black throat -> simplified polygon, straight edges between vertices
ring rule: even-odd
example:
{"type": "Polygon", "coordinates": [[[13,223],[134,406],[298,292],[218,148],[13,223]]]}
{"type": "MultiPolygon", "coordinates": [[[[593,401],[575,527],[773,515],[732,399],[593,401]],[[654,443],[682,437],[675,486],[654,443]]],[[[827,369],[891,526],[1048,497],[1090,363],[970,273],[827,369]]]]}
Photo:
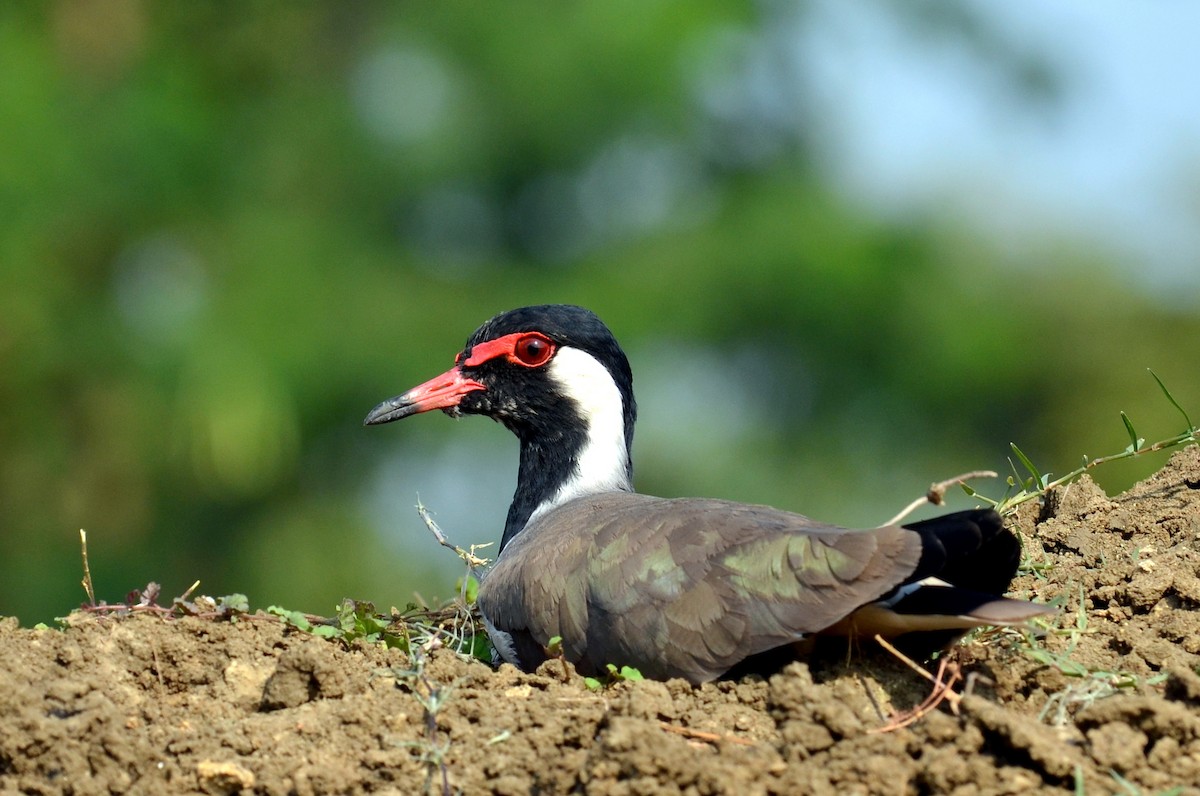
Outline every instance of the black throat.
{"type": "Polygon", "coordinates": [[[584,462],[585,452],[590,444],[606,445],[612,450],[613,442],[594,438],[575,401],[565,397],[533,418],[524,418],[520,421],[501,419],[518,438],[520,443],[520,457],[516,489],[508,513],[499,551],[503,551],[510,541],[525,528],[534,513],[569,498],[617,489],[630,489],[632,482],[632,466],[631,453],[636,410],[630,391],[622,394],[623,453],[620,465],[620,484],[613,484],[611,477],[596,479],[596,473],[585,472],[584,462]]]}
{"type": "Polygon", "coordinates": [[[586,429],[580,424],[561,429],[556,438],[546,438],[542,435],[526,437],[520,434],[520,458],[516,489],[509,509],[499,549],[501,553],[507,545],[525,526],[534,512],[551,501],[577,471],[580,454],[587,441],[586,429]]]}
{"type": "Polygon", "coordinates": [[[636,412],[630,363],[606,325],[591,311],[573,305],[543,305],[520,308],[495,316],[472,334],[460,356],[467,362],[475,345],[509,334],[536,331],[551,339],[560,349],[550,366],[524,370],[502,359],[487,360],[470,373],[487,385],[487,390],[465,395],[460,405],[464,412],[488,415],[506,425],[520,441],[520,460],[517,483],[500,546],[502,552],[537,512],[578,496],[632,488],[631,449],[636,412]],[[552,375],[569,349],[585,354],[607,372],[617,393],[610,397],[589,363],[575,360],[556,381],[552,375]],[[612,408],[618,412],[621,420],[614,419],[612,408]]]}

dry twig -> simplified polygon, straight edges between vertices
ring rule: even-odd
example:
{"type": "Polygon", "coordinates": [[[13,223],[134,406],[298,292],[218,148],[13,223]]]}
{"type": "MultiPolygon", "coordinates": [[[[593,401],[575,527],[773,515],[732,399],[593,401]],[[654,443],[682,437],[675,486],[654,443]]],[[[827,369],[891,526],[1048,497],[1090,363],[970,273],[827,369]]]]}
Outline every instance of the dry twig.
{"type": "Polygon", "coordinates": [[[466,550],[450,542],[432,517],[427,509],[419,500],[416,507],[419,516],[441,546],[445,547],[455,552],[457,556],[473,569],[485,568],[491,562],[490,559],[482,558],[474,554],[476,550],[491,546],[491,542],[479,545],[471,545],[470,550],[466,550]]]}
{"type": "Polygon", "coordinates": [[[87,537],[86,530],[81,528],[79,532],[81,541],[82,562],[84,577],[82,581],[82,585],[88,598],[88,603],[91,607],[96,605],[95,594],[89,565],[87,545],[87,537]]]}
{"type": "Polygon", "coordinates": [[[737,736],[720,734],[697,730],[692,728],[660,722],[660,727],[665,731],[680,735],[687,738],[712,743],[728,742],[740,745],[752,746],[755,742],[737,736]]]}
{"type": "Polygon", "coordinates": [[[883,525],[893,525],[897,524],[913,512],[927,503],[937,506],[944,503],[946,491],[952,487],[976,478],[994,478],[999,475],[994,471],[984,470],[970,472],[933,484],[925,495],[909,504],[903,510],[883,525]]]}
{"type": "Polygon", "coordinates": [[[876,635],[875,640],[898,659],[914,671],[933,683],[934,687],[929,696],[921,703],[910,710],[895,714],[886,725],[867,731],[871,733],[891,732],[909,726],[924,717],[944,701],[948,701],[953,712],[957,715],[962,697],[953,691],[953,686],[962,680],[962,673],[957,664],[950,661],[945,657],[941,658],[936,676],[931,674],[880,636],[876,635]],[[949,679],[942,679],[949,672],[949,679]]]}

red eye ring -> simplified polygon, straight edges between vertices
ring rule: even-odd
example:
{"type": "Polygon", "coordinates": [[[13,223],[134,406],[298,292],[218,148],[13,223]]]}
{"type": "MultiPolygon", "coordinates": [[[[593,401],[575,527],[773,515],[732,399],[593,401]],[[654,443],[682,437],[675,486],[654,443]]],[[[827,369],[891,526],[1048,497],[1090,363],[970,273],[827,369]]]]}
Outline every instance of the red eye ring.
{"type": "Polygon", "coordinates": [[[508,363],[531,368],[543,366],[552,358],[558,348],[552,339],[536,331],[506,335],[474,344],[469,350],[469,355],[465,357],[461,353],[456,359],[456,365],[461,368],[474,368],[499,357],[504,357],[508,363]]]}
{"type": "Polygon", "coordinates": [[[539,367],[548,362],[555,352],[556,346],[549,338],[537,333],[528,333],[519,337],[513,345],[511,359],[515,363],[530,367],[539,367]]]}

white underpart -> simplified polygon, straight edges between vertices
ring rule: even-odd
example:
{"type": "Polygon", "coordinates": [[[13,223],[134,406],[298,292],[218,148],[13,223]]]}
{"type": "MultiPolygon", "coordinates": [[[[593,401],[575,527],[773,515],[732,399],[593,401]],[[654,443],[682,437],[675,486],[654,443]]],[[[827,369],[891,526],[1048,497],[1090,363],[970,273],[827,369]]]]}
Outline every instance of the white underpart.
{"type": "Polygon", "coordinates": [[[949,587],[953,585],[934,576],[931,576],[899,588],[895,594],[890,599],[878,601],[887,607],[892,607],[901,600],[923,587],[949,587]]]}
{"type": "Polygon", "coordinates": [[[575,402],[586,428],[586,439],[573,472],[552,497],[538,508],[530,518],[530,523],[545,512],[574,498],[597,493],[632,490],[628,468],[629,454],[626,443],[623,400],[619,389],[608,370],[598,359],[579,349],[564,346],[557,351],[546,372],[563,395],[575,402]]]}

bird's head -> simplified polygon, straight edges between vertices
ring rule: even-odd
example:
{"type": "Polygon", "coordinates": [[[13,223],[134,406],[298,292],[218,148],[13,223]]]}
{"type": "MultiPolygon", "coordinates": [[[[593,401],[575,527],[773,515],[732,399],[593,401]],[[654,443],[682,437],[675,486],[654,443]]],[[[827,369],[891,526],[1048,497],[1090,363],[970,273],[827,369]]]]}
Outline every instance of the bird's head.
{"type": "Polygon", "coordinates": [[[608,327],[590,310],[570,305],[538,305],[501,313],[484,324],[472,334],[448,371],[376,406],[363,421],[368,425],[382,424],[439,408],[451,415],[483,414],[503,423],[523,441],[551,444],[577,434],[586,440],[617,431],[629,450],[636,413],[629,362],[608,327]],[[598,423],[617,427],[607,429],[597,428],[598,423]]]}

